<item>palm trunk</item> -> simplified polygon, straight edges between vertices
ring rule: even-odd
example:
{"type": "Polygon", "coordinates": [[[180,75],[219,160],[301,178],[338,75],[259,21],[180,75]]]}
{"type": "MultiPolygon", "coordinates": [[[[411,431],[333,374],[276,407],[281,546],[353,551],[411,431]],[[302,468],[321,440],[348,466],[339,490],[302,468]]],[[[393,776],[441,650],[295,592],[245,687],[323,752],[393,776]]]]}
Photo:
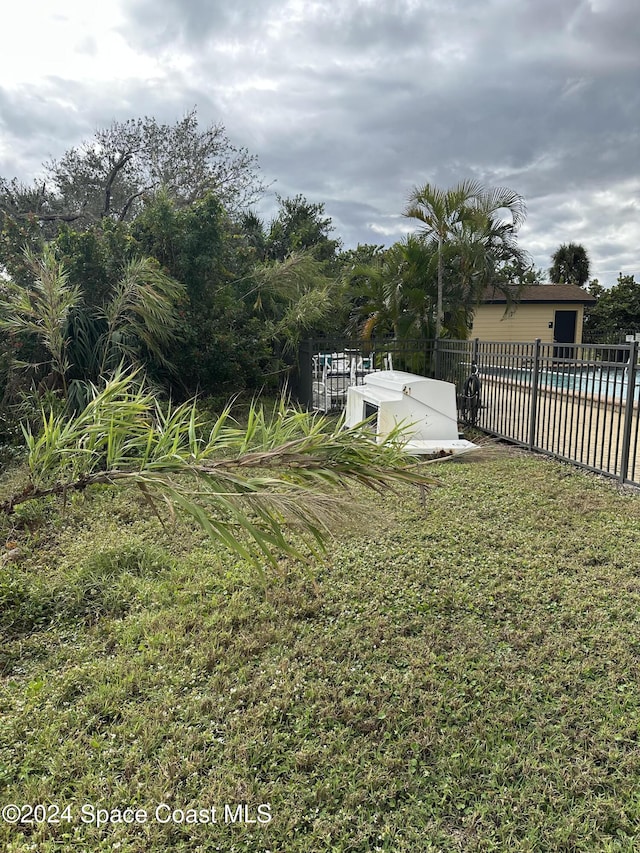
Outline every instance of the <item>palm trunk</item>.
{"type": "Polygon", "coordinates": [[[435,332],[436,338],[440,338],[441,334],[443,317],[443,269],[442,246],[442,238],[439,234],[438,241],[438,265],[437,288],[437,304],[436,327],[436,331],[435,332]]]}

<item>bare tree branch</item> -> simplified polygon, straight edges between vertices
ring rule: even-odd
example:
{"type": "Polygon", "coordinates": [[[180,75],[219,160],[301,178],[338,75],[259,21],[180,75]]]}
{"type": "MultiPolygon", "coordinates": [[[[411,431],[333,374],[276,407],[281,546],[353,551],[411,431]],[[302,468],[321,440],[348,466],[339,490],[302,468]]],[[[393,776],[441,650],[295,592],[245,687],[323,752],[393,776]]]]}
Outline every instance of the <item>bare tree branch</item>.
{"type": "Polygon", "coordinates": [[[138,198],[145,194],[152,187],[145,187],[139,191],[129,197],[122,208],[118,216],[118,221],[120,222],[124,221],[133,202],[138,198]]]}
{"type": "Polygon", "coordinates": [[[21,213],[13,214],[15,219],[29,220],[27,219],[33,218],[45,222],[51,222],[56,221],[71,222],[75,221],[83,216],[83,211],[72,213],[42,213],[37,210],[21,213]]]}
{"type": "Polygon", "coordinates": [[[129,151],[121,154],[108,174],[105,187],[105,198],[103,212],[103,216],[108,216],[111,209],[111,193],[113,184],[118,174],[121,170],[133,158],[133,152],[129,151]]]}

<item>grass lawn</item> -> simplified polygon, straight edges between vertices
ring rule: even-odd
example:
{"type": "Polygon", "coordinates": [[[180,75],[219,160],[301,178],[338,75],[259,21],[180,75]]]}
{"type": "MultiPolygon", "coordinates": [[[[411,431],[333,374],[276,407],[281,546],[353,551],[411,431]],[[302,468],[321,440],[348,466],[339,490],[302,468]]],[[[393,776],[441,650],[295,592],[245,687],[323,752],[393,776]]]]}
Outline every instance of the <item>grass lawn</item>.
{"type": "Polygon", "coordinates": [[[191,527],[165,533],[135,495],[99,489],[63,508],[55,502],[22,509],[18,527],[0,530],[23,549],[23,559],[0,568],[0,805],[46,804],[23,824],[0,823],[0,849],[9,853],[67,851],[270,851],[276,853],[303,851],[638,851],[640,843],[640,497],[549,460],[500,449],[487,459],[439,465],[443,486],[430,492],[423,508],[415,488],[384,498],[366,494],[359,533],[344,531],[331,543],[326,561],[305,567],[284,560],[265,595],[250,569],[217,551],[191,527]]]}

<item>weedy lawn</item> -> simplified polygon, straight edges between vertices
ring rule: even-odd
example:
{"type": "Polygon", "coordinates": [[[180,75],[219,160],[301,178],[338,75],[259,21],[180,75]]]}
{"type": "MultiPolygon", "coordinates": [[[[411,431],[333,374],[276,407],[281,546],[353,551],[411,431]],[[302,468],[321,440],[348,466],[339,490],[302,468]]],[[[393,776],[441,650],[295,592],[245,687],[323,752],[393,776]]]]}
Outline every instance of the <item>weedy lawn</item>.
{"type": "Polygon", "coordinates": [[[442,464],[437,470],[444,486],[429,492],[424,508],[415,488],[382,498],[366,494],[358,531],[341,531],[324,560],[305,567],[284,559],[265,593],[249,568],[227,557],[191,528],[165,532],[136,495],[99,489],[63,508],[54,502],[21,508],[18,526],[0,531],[23,550],[21,559],[0,568],[0,805],[46,804],[37,814],[60,822],[0,823],[0,848],[9,853],[67,851],[268,851],[282,853],[301,851],[638,851],[640,844],[640,497],[549,460],[503,450],[483,460],[442,464]],[[146,820],[123,824],[127,808],[146,810],[146,820]],[[97,809],[113,810],[102,827],[95,822],[97,809]]]}

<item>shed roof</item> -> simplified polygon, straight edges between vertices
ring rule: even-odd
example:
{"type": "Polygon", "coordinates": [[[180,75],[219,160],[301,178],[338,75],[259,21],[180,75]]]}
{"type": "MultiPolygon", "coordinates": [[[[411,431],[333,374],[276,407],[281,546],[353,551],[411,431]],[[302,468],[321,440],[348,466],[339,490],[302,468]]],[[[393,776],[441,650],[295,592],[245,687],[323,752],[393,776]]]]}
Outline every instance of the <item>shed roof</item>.
{"type": "MultiPolygon", "coordinates": [[[[544,284],[540,285],[527,285],[518,293],[514,288],[514,301],[520,303],[555,303],[560,302],[584,304],[592,304],[596,302],[596,298],[579,286],[571,284],[544,284]]],[[[485,290],[480,304],[506,304],[507,300],[506,295],[493,286],[489,286],[485,290]]]]}

